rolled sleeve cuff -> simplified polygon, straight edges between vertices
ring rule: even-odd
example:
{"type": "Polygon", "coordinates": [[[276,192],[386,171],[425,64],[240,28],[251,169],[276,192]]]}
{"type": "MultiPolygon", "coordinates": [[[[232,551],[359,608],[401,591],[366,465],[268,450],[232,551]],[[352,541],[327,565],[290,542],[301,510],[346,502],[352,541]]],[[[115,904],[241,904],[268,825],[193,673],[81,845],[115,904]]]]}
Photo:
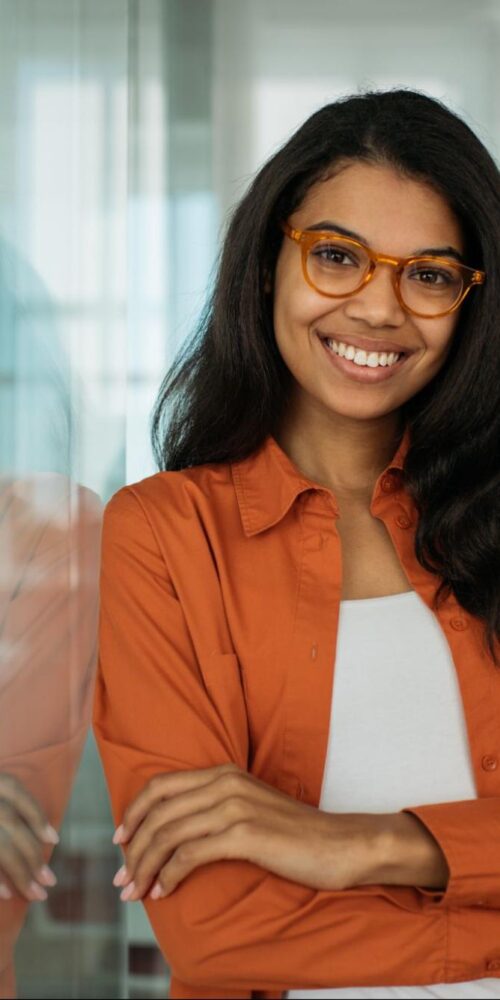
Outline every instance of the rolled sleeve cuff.
{"type": "Polygon", "coordinates": [[[412,814],[420,820],[436,840],[444,855],[449,869],[448,883],[444,890],[432,890],[416,887],[417,891],[429,906],[444,908],[452,906],[483,906],[500,909],[500,799],[496,797],[423,805],[406,808],[400,811],[412,814]]]}

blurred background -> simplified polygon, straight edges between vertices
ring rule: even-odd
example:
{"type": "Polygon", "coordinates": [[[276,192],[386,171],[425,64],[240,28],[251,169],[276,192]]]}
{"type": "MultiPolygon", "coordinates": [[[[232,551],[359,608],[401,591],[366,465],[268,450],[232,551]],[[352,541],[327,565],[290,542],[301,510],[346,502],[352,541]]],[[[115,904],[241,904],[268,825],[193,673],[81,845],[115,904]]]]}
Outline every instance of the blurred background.
{"type": "Polygon", "coordinates": [[[500,2],[494,0],[351,0],[69,0],[0,0],[0,622],[0,772],[14,775],[45,806],[61,837],[50,862],[59,880],[46,899],[19,910],[3,901],[5,932],[0,911],[0,996],[14,996],[8,967],[14,954],[19,997],[167,997],[170,972],[156,948],[141,903],[123,904],[111,882],[122,856],[111,842],[113,826],[98,757],[89,728],[89,697],[93,679],[99,524],[103,505],[118,488],[155,472],[149,440],[149,414],[162,377],[201,310],[229,214],[262,163],[312,111],[337,97],[365,89],[410,86],[442,100],[469,123],[498,161],[500,146],[500,2]]]}

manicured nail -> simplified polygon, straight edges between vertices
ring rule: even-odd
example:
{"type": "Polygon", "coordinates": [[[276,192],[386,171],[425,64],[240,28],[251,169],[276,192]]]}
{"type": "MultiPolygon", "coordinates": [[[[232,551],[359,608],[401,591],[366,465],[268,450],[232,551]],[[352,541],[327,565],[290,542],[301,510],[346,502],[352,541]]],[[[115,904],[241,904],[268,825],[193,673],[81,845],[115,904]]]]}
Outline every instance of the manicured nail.
{"type": "Polygon", "coordinates": [[[120,894],[120,899],[123,901],[127,901],[132,895],[135,891],[135,884],[133,880],[120,894]]]}
{"type": "Polygon", "coordinates": [[[56,830],[49,824],[45,828],[43,832],[43,839],[49,842],[55,844],[59,843],[59,837],[56,830]]]}
{"type": "Polygon", "coordinates": [[[113,879],[113,885],[118,886],[123,886],[129,880],[129,876],[126,867],[122,866],[116,873],[113,879]]]}
{"type": "Polygon", "coordinates": [[[38,900],[47,900],[47,892],[39,885],[36,882],[32,881],[29,886],[30,898],[38,900]]]}
{"type": "Polygon", "coordinates": [[[0,883],[0,899],[2,899],[6,900],[12,898],[12,893],[6,885],[2,883],[0,883]]]}
{"type": "Polygon", "coordinates": [[[156,882],[153,887],[149,895],[152,899],[156,899],[160,898],[165,895],[164,891],[160,883],[156,882]]]}
{"type": "Polygon", "coordinates": [[[124,838],[124,829],[123,825],[119,825],[115,831],[112,839],[113,843],[117,844],[121,842],[124,838]]]}
{"type": "Polygon", "coordinates": [[[57,883],[57,879],[54,873],[47,865],[43,865],[40,869],[36,876],[40,882],[41,882],[45,885],[53,886],[57,883]]]}

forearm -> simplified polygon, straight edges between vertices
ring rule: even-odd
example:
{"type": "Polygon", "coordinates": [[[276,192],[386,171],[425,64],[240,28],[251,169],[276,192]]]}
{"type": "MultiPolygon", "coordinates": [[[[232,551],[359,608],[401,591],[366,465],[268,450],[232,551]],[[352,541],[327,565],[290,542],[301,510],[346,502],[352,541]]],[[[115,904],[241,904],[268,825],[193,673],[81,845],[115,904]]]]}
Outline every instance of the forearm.
{"type": "Polygon", "coordinates": [[[409,814],[401,812],[381,815],[377,818],[380,822],[380,833],[374,849],[374,865],[370,882],[384,884],[416,886],[444,891],[448,882],[449,870],[445,857],[438,843],[420,820],[409,814]]]}

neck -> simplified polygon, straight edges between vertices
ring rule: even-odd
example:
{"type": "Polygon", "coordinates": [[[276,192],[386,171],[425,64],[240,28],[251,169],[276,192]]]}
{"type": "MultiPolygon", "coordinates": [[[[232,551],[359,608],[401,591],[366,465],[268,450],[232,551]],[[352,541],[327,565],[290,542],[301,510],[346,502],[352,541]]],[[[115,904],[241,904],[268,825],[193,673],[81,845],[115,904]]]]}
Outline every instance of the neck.
{"type": "Polygon", "coordinates": [[[304,475],[321,485],[327,486],[339,497],[362,499],[371,497],[377,478],[393,457],[401,439],[403,431],[399,410],[379,418],[370,420],[355,420],[334,414],[325,421],[307,422],[298,419],[289,413],[273,436],[282,449],[304,475]]]}

